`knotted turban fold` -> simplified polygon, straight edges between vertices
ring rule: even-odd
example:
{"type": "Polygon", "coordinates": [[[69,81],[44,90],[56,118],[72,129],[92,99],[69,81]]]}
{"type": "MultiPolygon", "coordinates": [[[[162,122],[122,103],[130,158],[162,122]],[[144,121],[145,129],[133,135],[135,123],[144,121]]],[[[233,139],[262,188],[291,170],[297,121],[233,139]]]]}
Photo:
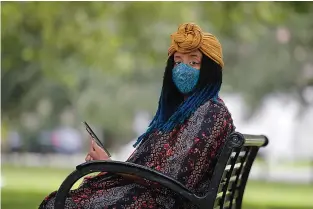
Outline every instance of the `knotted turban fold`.
{"type": "Polygon", "coordinates": [[[171,35],[171,45],[168,50],[168,55],[170,56],[177,52],[184,53],[188,53],[198,49],[205,55],[210,58],[218,64],[223,68],[224,65],[222,53],[222,47],[220,43],[217,38],[213,35],[209,33],[204,33],[199,26],[193,23],[186,23],[179,26],[177,31],[171,35]]]}

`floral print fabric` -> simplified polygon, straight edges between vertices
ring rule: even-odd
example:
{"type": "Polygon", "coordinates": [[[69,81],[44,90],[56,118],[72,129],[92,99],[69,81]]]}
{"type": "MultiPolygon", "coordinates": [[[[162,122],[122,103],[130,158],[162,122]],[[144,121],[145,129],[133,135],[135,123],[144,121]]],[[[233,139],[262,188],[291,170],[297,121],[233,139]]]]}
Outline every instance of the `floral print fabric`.
{"type": "MultiPolygon", "coordinates": [[[[210,181],[218,155],[228,135],[234,131],[234,127],[231,115],[221,99],[217,101],[210,100],[198,108],[195,112],[184,124],[177,127],[169,133],[154,132],[144,139],[127,161],[151,168],[163,173],[179,181],[192,191],[199,195],[203,195],[207,192],[210,181]]],[[[180,197],[170,190],[160,186],[156,183],[145,180],[141,183],[115,175],[111,177],[107,178],[103,175],[99,175],[94,177],[86,179],[82,185],[77,189],[70,191],[65,204],[65,209],[149,209],[158,209],[197,208],[180,197]]],[[[52,192],[41,204],[39,209],[53,209],[56,192],[52,192]]]]}

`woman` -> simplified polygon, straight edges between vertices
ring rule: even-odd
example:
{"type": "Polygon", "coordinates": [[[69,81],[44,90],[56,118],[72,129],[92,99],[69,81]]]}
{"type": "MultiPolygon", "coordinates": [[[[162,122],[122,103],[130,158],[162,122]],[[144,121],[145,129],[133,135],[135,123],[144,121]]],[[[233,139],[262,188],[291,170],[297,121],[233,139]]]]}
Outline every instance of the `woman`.
{"type": "MultiPolygon", "coordinates": [[[[176,179],[188,188],[199,195],[206,193],[216,162],[217,156],[228,135],[234,131],[233,121],[229,112],[218,95],[222,82],[222,72],[223,64],[221,44],[212,34],[202,32],[200,27],[192,23],[179,25],[178,31],[171,35],[172,42],[168,52],[168,57],[158,109],[146,133],[139,137],[137,143],[133,146],[138,147],[127,161],[152,168],[176,179]]],[[[72,191],[66,201],[66,208],[70,209],[77,208],[132,208],[136,209],[155,208],[171,209],[175,208],[193,208],[192,204],[182,200],[169,190],[159,186],[148,187],[153,183],[146,181],[140,183],[136,178],[132,179],[116,175],[109,179],[105,179],[102,174],[85,180],[83,184],[77,189],[72,191]]],[[[90,151],[85,160],[110,160],[102,149],[92,142],[90,151]]],[[[41,209],[53,209],[55,191],[45,199],[40,206],[41,209]]]]}

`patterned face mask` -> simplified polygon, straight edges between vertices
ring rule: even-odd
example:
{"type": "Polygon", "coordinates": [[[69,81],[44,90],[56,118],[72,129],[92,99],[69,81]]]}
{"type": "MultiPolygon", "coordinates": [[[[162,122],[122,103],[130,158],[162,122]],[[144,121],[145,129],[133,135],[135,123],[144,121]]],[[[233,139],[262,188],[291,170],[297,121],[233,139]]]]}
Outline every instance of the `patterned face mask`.
{"type": "Polygon", "coordinates": [[[196,86],[199,79],[200,74],[200,70],[194,68],[190,66],[183,63],[181,63],[179,64],[173,68],[172,73],[172,78],[174,83],[179,91],[183,94],[187,94],[191,92],[195,87],[196,86]]]}

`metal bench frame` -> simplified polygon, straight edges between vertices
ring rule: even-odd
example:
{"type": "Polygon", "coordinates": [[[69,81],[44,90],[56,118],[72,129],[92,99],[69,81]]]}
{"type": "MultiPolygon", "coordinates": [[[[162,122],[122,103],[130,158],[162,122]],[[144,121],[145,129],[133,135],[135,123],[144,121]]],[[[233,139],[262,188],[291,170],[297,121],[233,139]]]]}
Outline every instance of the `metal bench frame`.
{"type": "Polygon", "coordinates": [[[242,205],[242,201],[244,192],[251,168],[260,147],[265,147],[268,143],[268,138],[263,135],[254,135],[242,134],[238,132],[234,132],[228,137],[222,150],[217,160],[217,163],[214,170],[209,187],[209,190],[205,196],[200,197],[193,193],[180,182],[157,171],[134,163],[114,161],[96,161],[88,162],[78,165],[75,171],[70,174],[62,183],[56,195],[54,209],[64,209],[65,200],[72,186],[81,178],[88,174],[95,172],[108,172],[112,174],[119,173],[129,174],[159,183],[163,186],[168,188],[190,201],[201,209],[221,209],[225,208],[234,209],[240,209],[242,205]]]}

